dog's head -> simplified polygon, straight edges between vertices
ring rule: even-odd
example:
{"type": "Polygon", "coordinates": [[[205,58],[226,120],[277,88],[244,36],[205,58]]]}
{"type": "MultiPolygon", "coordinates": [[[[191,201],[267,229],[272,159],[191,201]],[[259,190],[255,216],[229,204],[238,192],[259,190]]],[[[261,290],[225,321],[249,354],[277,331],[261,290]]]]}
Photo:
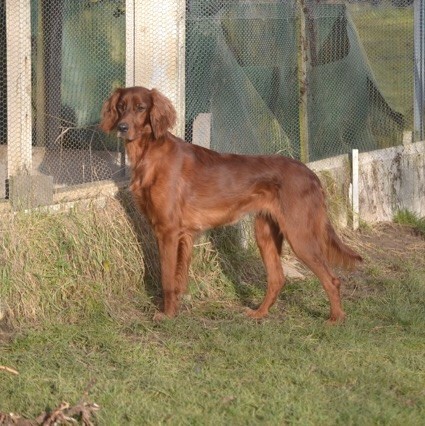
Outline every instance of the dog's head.
{"type": "Polygon", "coordinates": [[[155,89],[150,90],[143,87],[117,88],[104,104],[102,110],[100,127],[103,131],[108,132],[116,129],[118,136],[126,140],[131,141],[144,136],[152,135],[154,139],[158,139],[166,135],[167,131],[175,125],[176,119],[176,112],[170,100],[155,89]]]}

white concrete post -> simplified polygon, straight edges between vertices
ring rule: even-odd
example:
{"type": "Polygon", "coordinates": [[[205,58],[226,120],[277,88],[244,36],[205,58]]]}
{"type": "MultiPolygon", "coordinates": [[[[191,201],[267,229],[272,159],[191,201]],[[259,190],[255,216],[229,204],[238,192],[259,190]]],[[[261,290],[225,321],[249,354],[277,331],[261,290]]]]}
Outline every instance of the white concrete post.
{"type": "MultiPolygon", "coordinates": [[[[128,56],[127,61],[134,60],[134,74],[133,85],[139,85],[149,88],[157,88],[171,100],[177,111],[177,124],[174,131],[179,137],[184,137],[185,117],[185,16],[186,4],[185,0],[169,0],[160,2],[156,0],[133,1],[134,19],[134,44],[132,53],[130,45],[127,49],[128,56]]],[[[129,39],[131,36],[131,27],[126,29],[129,39]]],[[[131,24],[132,19],[128,18],[127,25],[131,24]]],[[[131,80],[130,71],[128,71],[128,80],[131,80]]]]}
{"type": "Polygon", "coordinates": [[[352,204],[353,226],[354,231],[359,228],[359,154],[358,149],[353,149],[352,152],[352,204]]]}
{"type": "Polygon", "coordinates": [[[135,63],[134,59],[135,45],[135,31],[134,33],[135,25],[135,0],[126,0],[125,7],[125,16],[126,46],[126,50],[125,71],[126,69],[125,86],[127,87],[131,87],[135,85],[135,63]]]}
{"type": "Polygon", "coordinates": [[[211,144],[211,113],[199,113],[193,122],[193,126],[192,143],[209,149],[211,144]]]}
{"type": "Polygon", "coordinates": [[[31,171],[32,165],[32,125],[31,102],[31,27],[30,0],[6,0],[6,31],[7,53],[7,143],[8,179],[22,171],[31,171]]]}

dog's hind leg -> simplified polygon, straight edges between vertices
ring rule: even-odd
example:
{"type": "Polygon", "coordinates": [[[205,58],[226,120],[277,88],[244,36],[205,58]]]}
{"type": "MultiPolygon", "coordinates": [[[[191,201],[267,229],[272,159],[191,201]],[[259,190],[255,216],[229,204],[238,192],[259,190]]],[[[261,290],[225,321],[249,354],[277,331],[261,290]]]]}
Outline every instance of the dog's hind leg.
{"type": "Polygon", "coordinates": [[[313,273],[318,277],[328,297],[330,304],[330,315],[329,322],[333,323],[344,320],[345,314],[341,306],[340,291],[340,280],[334,274],[329,266],[325,255],[322,250],[318,241],[313,233],[308,233],[305,229],[297,232],[289,230],[287,225],[285,236],[297,257],[310,268],[313,273]]]}
{"type": "Polygon", "coordinates": [[[193,247],[193,236],[188,234],[183,234],[180,238],[178,244],[177,255],[176,278],[175,276],[176,284],[176,292],[178,292],[177,296],[179,297],[186,292],[188,283],[188,276],[193,247]]]}
{"type": "Polygon", "coordinates": [[[280,259],[283,237],[278,226],[270,216],[260,214],[255,217],[255,236],[267,274],[267,289],[265,297],[258,309],[254,310],[248,310],[247,315],[253,318],[261,318],[267,315],[270,307],[274,304],[283,285],[285,279],[280,259]]]}

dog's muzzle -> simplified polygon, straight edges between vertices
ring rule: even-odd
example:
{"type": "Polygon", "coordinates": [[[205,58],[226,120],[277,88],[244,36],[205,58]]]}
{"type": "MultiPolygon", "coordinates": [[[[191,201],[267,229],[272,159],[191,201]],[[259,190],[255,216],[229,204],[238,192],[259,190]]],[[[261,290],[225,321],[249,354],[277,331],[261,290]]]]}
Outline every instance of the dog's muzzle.
{"type": "Polygon", "coordinates": [[[122,122],[117,125],[118,135],[118,137],[121,137],[128,133],[129,128],[129,125],[127,123],[123,122],[122,122]]]}

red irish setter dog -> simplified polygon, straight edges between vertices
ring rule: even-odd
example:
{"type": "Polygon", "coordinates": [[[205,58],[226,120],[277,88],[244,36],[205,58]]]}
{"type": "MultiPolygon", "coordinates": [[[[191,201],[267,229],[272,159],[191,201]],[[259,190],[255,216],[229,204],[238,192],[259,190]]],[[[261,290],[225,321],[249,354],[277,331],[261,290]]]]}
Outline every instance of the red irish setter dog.
{"type": "Polygon", "coordinates": [[[223,225],[236,223],[240,218],[249,213],[255,214],[255,236],[267,273],[268,286],[265,297],[258,309],[247,311],[251,318],[263,318],[277,298],[285,280],[280,257],[284,237],[298,258],[310,268],[319,278],[330,301],[330,322],[341,321],[345,316],[340,299],[340,282],[331,269],[330,265],[350,267],[363,259],[339,239],[327,216],[324,192],[317,176],[301,162],[282,156],[250,156],[218,153],[186,142],[170,133],[176,121],[176,112],[169,99],[155,89],[133,87],[117,89],[102,107],[101,129],[106,132],[116,129],[118,137],[123,139],[132,170],[130,189],[137,205],[150,222],[156,236],[160,255],[164,310],[155,317],[172,317],[177,314],[181,295],[186,291],[189,267],[194,240],[202,231],[223,225]]]}

